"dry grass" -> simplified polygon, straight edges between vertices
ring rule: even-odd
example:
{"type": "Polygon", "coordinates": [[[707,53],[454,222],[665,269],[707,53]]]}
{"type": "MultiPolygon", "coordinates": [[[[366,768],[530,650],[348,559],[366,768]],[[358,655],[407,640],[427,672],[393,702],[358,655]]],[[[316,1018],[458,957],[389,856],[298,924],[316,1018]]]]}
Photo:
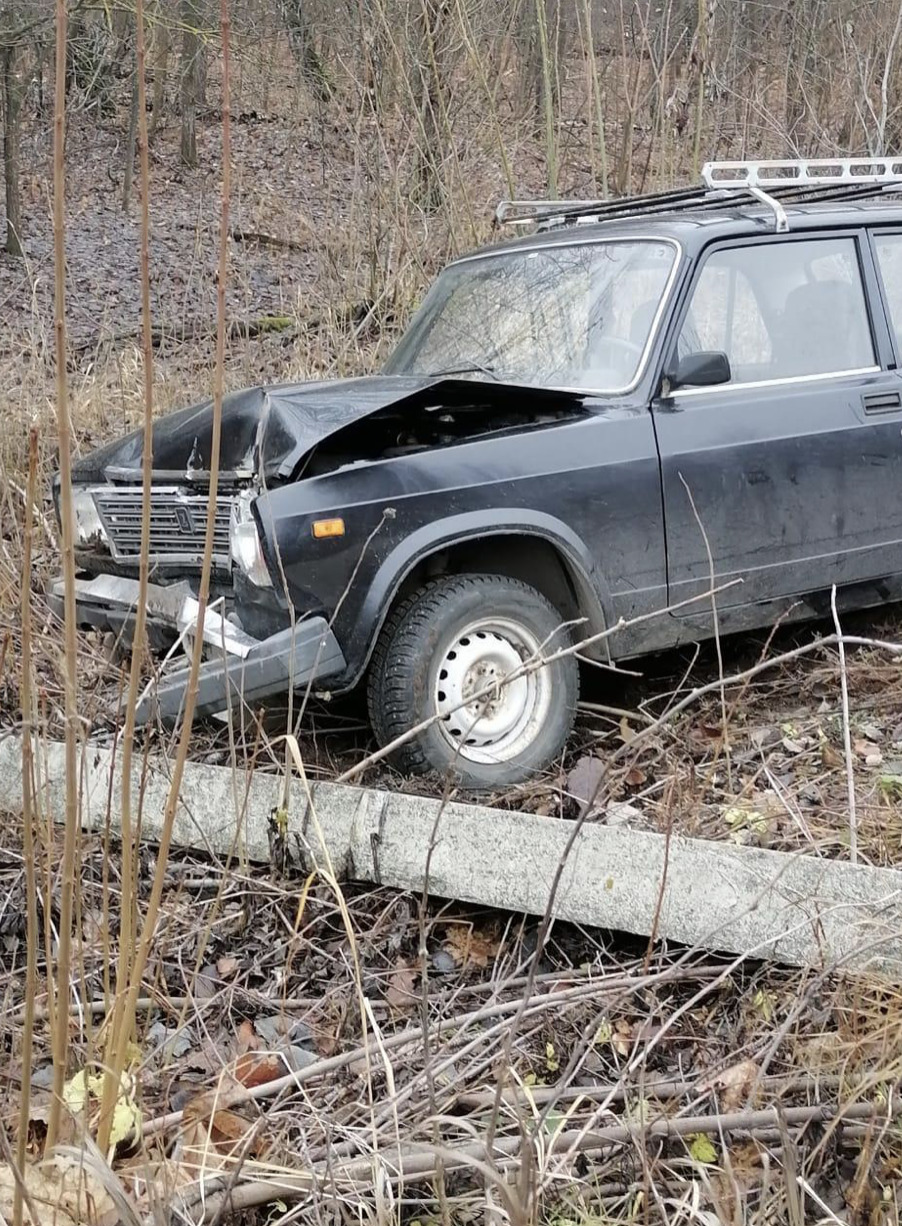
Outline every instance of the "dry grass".
{"type": "MultiPolygon", "coordinates": [[[[346,890],[342,904],[353,923],[349,933],[333,889],[318,883],[299,895],[300,883],[277,873],[176,855],[167,868],[154,960],[148,971],[130,1070],[140,1087],[145,1140],[137,1155],[117,1154],[115,1175],[139,1207],[167,1187],[194,1201],[201,1178],[211,1199],[224,1178],[239,1191],[269,1181],[271,1194],[293,1203],[301,1193],[291,1180],[309,1171],[319,1192],[301,1198],[307,1212],[330,1222],[373,1211],[391,1184],[404,1220],[438,1214],[441,1182],[424,1162],[439,1135],[446,1166],[443,1192],[456,1220],[485,1212],[486,1176],[471,1155],[491,1116],[499,1061],[518,1002],[535,931],[533,922],[432,903],[423,913],[418,899],[385,890],[346,890]],[[272,1090],[265,1079],[285,1070],[261,1052],[289,1047],[273,1035],[280,1016],[293,1026],[300,1083],[272,1090]],[[400,1138],[410,1173],[398,1184],[395,1151],[400,1138]],[[368,1173],[372,1154],[383,1173],[375,1185],[368,1173]],[[249,1094],[255,1064],[262,1083],[249,1094]]],[[[663,950],[644,968],[641,949],[559,924],[545,950],[532,1002],[512,1043],[496,1125],[498,1175],[487,1180],[519,1221],[630,1220],[639,1206],[654,1220],[729,1210],[738,1220],[791,1221],[792,1181],[817,1219],[819,1198],[845,1221],[895,1221],[897,1127],[884,1121],[751,1126],[694,1123],[688,1136],[642,1136],[645,1124],[779,1107],[790,1122],[795,1108],[813,1105],[893,1105],[902,1043],[897,990],[663,950]],[[593,1134],[626,1124],[640,1132],[592,1149],[593,1134]],[[591,1149],[567,1157],[565,1147],[583,1129],[591,1149]],[[697,1141],[707,1129],[712,1149],[697,1141]]],[[[103,1046],[108,944],[120,927],[118,869],[102,840],[82,841],[77,1003],[71,1008],[72,1069],[90,1066],[103,1046]]],[[[7,906],[0,1032],[14,1042],[24,997],[17,969],[24,943],[7,906]]],[[[47,1070],[49,1034],[40,986],[34,1057],[38,1086],[47,1070]]],[[[18,848],[6,838],[4,887],[12,904],[22,888],[18,848]]],[[[46,1090],[35,1090],[28,1144],[39,1152],[46,1090]]],[[[145,853],[136,884],[145,901],[156,867],[145,853]]],[[[16,1100],[16,1066],[8,1068],[6,1111],[16,1100]]]]}
{"type": "MultiPolygon", "coordinates": [[[[161,903],[126,1068],[143,1116],[143,1137],[92,1160],[101,1180],[149,1220],[200,1219],[388,1223],[488,1221],[557,1226],[615,1223],[898,1223],[898,1093],[902,1016],[895,986],[639,944],[619,936],[553,925],[527,1009],[517,1021],[538,931],[533,921],[292,875],[291,865],[248,866],[174,853],[163,866],[146,847],[136,853],[134,914],[121,914],[124,860],[112,840],[80,839],[73,980],[58,986],[68,1017],[68,1076],[100,1066],[109,1047],[117,948],[138,931],[156,880],[161,903]],[[301,1023],[289,1055],[271,1019],[301,1023]],[[273,1080],[289,1059],[302,1069],[294,1081],[273,1080]],[[831,1118],[801,1120],[798,1110],[821,1106],[831,1118]]],[[[278,332],[227,342],[222,372],[227,389],[267,379],[349,375],[378,367],[428,279],[450,253],[488,238],[489,204],[508,191],[539,195],[552,166],[562,191],[583,196],[610,182],[650,189],[688,176],[693,138],[666,119],[664,86],[687,84],[638,20],[608,57],[571,57],[563,68],[559,119],[540,126],[508,88],[515,52],[484,48],[460,5],[462,56],[442,123],[441,206],[431,213],[414,192],[422,142],[411,80],[397,64],[376,114],[362,78],[349,70],[343,109],[318,110],[298,83],[280,40],[247,40],[237,55],[235,116],[254,105],[262,122],[235,122],[234,228],[298,246],[232,241],[228,319],[288,321],[278,332]]],[[[583,754],[614,763],[594,804],[628,799],[652,828],[844,857],[848,826],[836,651],[827,648],[703,698],[630,749],[632,738],[694,686],[717,682],[717,658],[676,654],[644,665],[641,679],[607,679],[588,699],[569,757],[539,782],[495,800],[563,818],[577,815],[569,771],[583,754]]],[[[70,408],[80,453],[142,422],[144,373],[137,331],[137,225],[111,214],[92,157],[114,158],[115,134],[76,114],[69,137],[70,408]]],[[[0,272],[11,323],[0,339],[0,378],[7,416],[0,442],[0,713],[5,730],[19,726],[22,569],[29,428],[38,428],[40,489],[57,465],[48,258],[40,253],[0,272]]],[[[154,413],[211,395],[215,354],[213,301],[218,121],[202,129],[202,168],[192,179],[177,169],[175,129],[161,128],[152,153],[153,311],[165,334],[154,356],[154,413]]],[[[35,997],[24,996],[26,877],[16,814],[0,836],[0,1043],[6,1053],[0,1114],[11,1137],[22,1086],[21,1024],[30,1006],[35,1023],[29,1158],[43,1152],[61,883],[59,835],[39,812],[37,902],[41,932],[35,997]]],[[[848,654],[861,858],[897,865],[902,826],[900,663],[875,648],[848,654]]],[[[36,506],[31,574],[39,735],[61,734],[63,701],[61,641],[41,595],[60,555],[56,524],[45,497],[36,506]]],[[[789,78],[774,66],[743,83],[747,97],[700,109],[712,152],[785,152],[772,116],[788,105],[789,78]]],[[[358,710],[318,707],[305,724],[300,754],[311,777],[333,776],[359,763],[371,745],[358,710]]],[[[95,637],[79,637],[77,665],[82,732],[116,735],[104,710],[125,692],[126,677],[95,637]]],[[[204,760],[283,770],[278,712],[268,725],[196,733],[189,751],[204,760]]],[[[725,646],[724,670],[735,673],[810,636],[810,631],[725,646]]],[[[63,1120],[63,1141],[97,1137],[96,1111],[63,1120]]],[[[818,123],[829,152],[844,114],[827,92],[818,123]]],[[[390,787],[443,788],[444,780],[401,781],[380,765],[363,778],[390,787]]],[[[898,640],[897,620],[866,619],[845,631],[898,640]]],[[[376,4],[376,34],[397,56],[396,32],[376,4]]],[[[31,224],[37,240],[47,229],[36,206],[31,224]]],[[[174,750],[152,736],[139,749],[174,750]]],[[[34,200],[48,187],[32,174],[34,200]]]]}

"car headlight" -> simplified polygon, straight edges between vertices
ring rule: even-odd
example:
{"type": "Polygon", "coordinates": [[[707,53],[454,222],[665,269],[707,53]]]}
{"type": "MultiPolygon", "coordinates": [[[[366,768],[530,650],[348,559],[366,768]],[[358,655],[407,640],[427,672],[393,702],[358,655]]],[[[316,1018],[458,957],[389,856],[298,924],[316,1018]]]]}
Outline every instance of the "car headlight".
{"type": "Polygon", "coordinates": [[[89,546],[108,543],[107,533],[96,507],[91,490],[75,488],[72,495],[74,516],[75,537],[78,545],[89,546]]]}
{"type": "Polygon", "coordinates": [[[272,579],[264,556],[256,522],[251,511],[251,504],[255,496],[252,491],[242,491],[233,501],[230,522],[230,553],[233,564],[237,565],[253,585],[261,587],[272,587],[272,579]]]}

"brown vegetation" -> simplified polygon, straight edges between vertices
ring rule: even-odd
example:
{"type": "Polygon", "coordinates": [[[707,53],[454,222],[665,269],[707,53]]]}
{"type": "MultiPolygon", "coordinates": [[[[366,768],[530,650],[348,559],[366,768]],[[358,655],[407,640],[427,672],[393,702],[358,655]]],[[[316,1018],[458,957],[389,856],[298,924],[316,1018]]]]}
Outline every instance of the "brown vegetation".
{"type": "MultiPolygon", "coordinates": [[[[78,764],[90,723],[110,700],[130,711],[148,661],[121,670],[89,635],[65,642],[47,614],[42,586],[66,549],[45,496],[49,474],[77,453],[178,404],[264,379],[345,375],[378,367],[431,275],[450,254],[489,238],[495,199],[555,192],[584,198],[690,181],[706,157],[896,152],[902,132],[902,5],[834,0],[765,4],[711,0],[340,0],[158,0],[136,5],[13,0],[0,4],[0,89],[4,127],[6,250],[0,257],[0,375],[5,413],[0,445],[0,696],[3,727],[71,737],[70,807],[62,838],[46,819],[37,782],[25,812],[4,822],[0,914],[1,1164],[31,1165],[53,1139],[83,1147],[96,1200],[108,1197],[118,1220],[165,1218],[176,1193],[206,1222],[303,1200],[308,1220],[579,1222],[898,1222],[899,1008],[895,988],[708,958],[548,927],[302,876],[278,853],[285,813],[274,811],[272,867],[203,861],[138,847],[139,795],[122,848],[78,834],[78,764]],[[139,1104],[144,1134],[117,1139],[117,1107],[134,1124],[139,1104]],[[87,1071],[81,1100],[48,1095],[87,1071]],[[222,54],[231,23],[231,71],[222,54]]],[[[617,800],[635,802],[658,828],[842,856],[848,852],[847,780],[835,643],[754,674],[756,662],[800,643],[781,636],[667,660],[588,699],[572,756],[554,776],[503,801],[565,818],[617,800]],[[671,721],[666,714],[696,684],[710,686],[671,721]],[[720,667],[743,678],[719,690],[720,667]]],[[[861,858],[899,864],[902,743],[898,660],[870,646],[847,659],[861,858]]],[[[156,745],[177,773],[188,751],[248,769],[335,774],[357,769],[369,745],[354,709],[321,709],[299,743],[277,721],[156,745]]],[[[26,1221],[43,1184],[14,1190],[10,1218],[26,1221]]],[[[873,640],[897,634],[894,618],[852,627],[873,640]]],[[[129,722],[96,719],[95,733],[133,737],[129,722]]]]}

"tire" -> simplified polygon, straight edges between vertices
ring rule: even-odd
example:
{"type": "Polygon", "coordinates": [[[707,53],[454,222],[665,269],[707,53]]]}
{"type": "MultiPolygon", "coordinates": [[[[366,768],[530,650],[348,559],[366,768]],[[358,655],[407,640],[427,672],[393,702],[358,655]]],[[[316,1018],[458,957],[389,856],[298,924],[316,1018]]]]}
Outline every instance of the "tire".
{"type": "Polygon", "coordinates": [[[579,691],[578,661],[571,655],[525,673],[519,667],[524,660],[549,654],[572,643],[558,610],[530,585],[504,576],[477,574],[442,578],[421,589],[393,609],[376,643],[368,681],[369,716],[378,742],[383,747],[418,724],[438,715],[432,724],[393,753],[394,764],[405,773],[451,772],[464,788],[489,790],[519,783],[537,774],[560,754],[572,728],[579,691]],[[513,673],[513,681],[492,691],[493,682],[513,673]],[[462,705],[470,695],[478,696],[470,706],[462,705]]]}

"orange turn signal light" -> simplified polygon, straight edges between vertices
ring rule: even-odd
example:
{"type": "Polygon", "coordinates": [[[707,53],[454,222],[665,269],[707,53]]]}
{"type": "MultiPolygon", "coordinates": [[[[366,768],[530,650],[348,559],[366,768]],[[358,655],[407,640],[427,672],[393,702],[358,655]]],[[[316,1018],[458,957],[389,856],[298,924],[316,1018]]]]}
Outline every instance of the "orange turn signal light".
{"type": "Polygon", "coordinates": [[[321,539],[339,537],[345,535],[345,524],[343,518],[332,518],[314,521],[312,527],[313,536],[317,539],[321,539]]]}

